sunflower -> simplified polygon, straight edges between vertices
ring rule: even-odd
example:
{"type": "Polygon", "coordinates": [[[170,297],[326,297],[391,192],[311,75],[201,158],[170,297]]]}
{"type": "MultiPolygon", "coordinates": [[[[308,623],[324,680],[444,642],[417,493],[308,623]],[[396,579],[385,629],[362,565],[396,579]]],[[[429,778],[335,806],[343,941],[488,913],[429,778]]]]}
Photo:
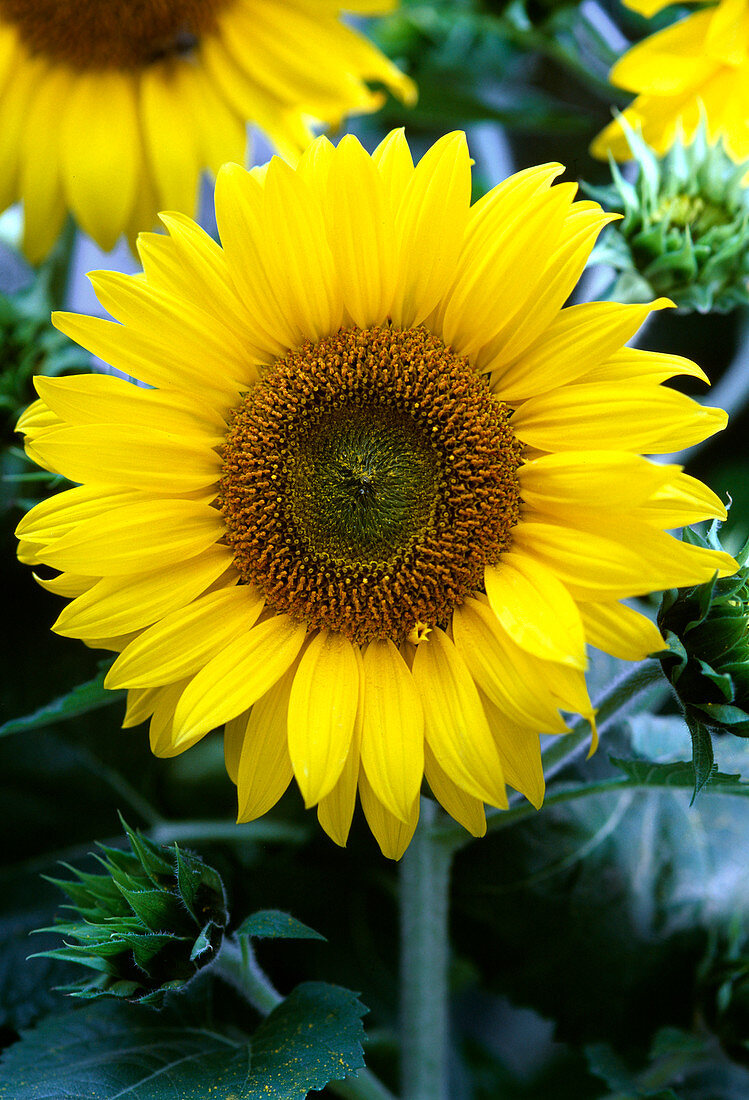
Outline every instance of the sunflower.
{"type": "MultiPolygon", "coordinates": [[[[364,82],[377,81],[409,103],[415,98],[414,85],[371,44],[340,22],[336,0],[0,0],[0,210],[19,198],[24,201],[24,251],[34,264],[44,258],[58,237],[68,210],[103,250],[110,250],[123,232],[133,241],[139,230],[152,228],[159,210],[194,211],[201,169],[216,172],[224,162],[245,160],[247,120],[264,130],[279,152],[293,161],[312,139],[311,120],[337,125],[347,113],[374,111],[384,99],[364,82]]],[[[390,0],[351,0],[346,9],[369,14],[391,7],[390,0]]]]}
{"type": "MultiPolygon", "coordinates": [[[[722,137],[726,151],[737,163],[749,158],[749,0],[720,0],[655,34],[632,48],[611,70],[610,79],[613,84],[639,94],[622,115],[634,130],[641,130],[643,139],[657,153],[664,154],[679,137],[686,143],[693,137],[704,114],[710,142],[722,137]]],[[[591,147],[592,155],[604,159],[610,151],[616,160],[629,160],[632,155],[625,131],[615,119],[597,137],[591,147]]],[[[629,6],[648,18],[669,5],[670,0],[624,0],[629,6]]]]}
{"type": "Polygon", "coordinates": [[[698,583],[737,568],[728,554],[679,542],[665,530],[726,512],[712,492],[677,466],[651,464],[639,452],[671,452],[723,428],[727,416],[659,384],[674,374],[705,375],[688,359],[622,347],[660,301],[645,306],[602,302],[564,307],[601,227],[612,218],[591,201],[574,202],[574,184],[551,185],[563,167],[552,163],[515,174],[471,207],[470,157],[462,132],[443,137],[414,166],[404,133],[395,130],[370,157],[354,137],[315,140],[294,169],[279,158],[251,172],[229,164],[217,176],[216,207],[221,247],[183,215],[161,215],[169,236],[140,235],[143,275],[92,274],[100,303],[120,322],[59,312],[57,327],[147,389],[107,374],[36,380],[40,397],[21,419],[31,457],[80,485],[39,504],[18,525],[22,560],[61,571],[44,586],[71,599],[54,626],[58,633],[118,652],[105,685],[128,690],[126,727],[150,720],[151,746],[159,756],[177,755],[223,724],[227,770],[238,787],[238,820],[254,819],[274,806],[293,777],[332,839],[345,845],[358,792],[371,829],[387,856],[400,857],[415,827],[423,777],[446,810],[476,836],[485,830],[484,804],[507,806],[506,782],[539,806],[545,791],[538,733],[564,734],[563,712],[595,717],[585,686],[586,642],[630,661],[664,647],[655,625],[620,600],[653,590],[698,583]]]}

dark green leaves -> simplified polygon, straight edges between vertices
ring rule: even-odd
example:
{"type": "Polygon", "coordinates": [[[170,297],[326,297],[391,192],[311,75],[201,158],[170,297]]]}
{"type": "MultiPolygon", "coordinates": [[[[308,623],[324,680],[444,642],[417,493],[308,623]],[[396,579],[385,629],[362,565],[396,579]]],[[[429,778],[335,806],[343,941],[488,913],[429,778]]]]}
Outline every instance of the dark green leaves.
{"type": "Polygon", "coordinates": [[[361,1018],[366,1010],[352,992],[326,983],[302,983],[260,1026],[251,1037],[229,1027],[195,1026],[194,1019],[173,1009],[156,1013],[110,1002],[99,1002],[81,1009],[49,1017],[33,1032],[28,1032],[8,1052],[0,1069],[0,1096],[5,1100],[58,1100],[62,1097],[84,1097],[88,1100],[113,1100],[126,1095],[131,1100],[197,1100],[209,1096],[214,1100],[304,1100],[310,1090],[320,1090],[331,1081],[341,1080],[363,1067],[361,1018]]]}
{"type": "Polygon", "coordinates": [[[27,732],[46,727],[54,723],[78,717],[90,712],[119,701],[124,693],[104,689],[103,682],[107,670],[103,670],[96,677],[75,687],[65,694],[44,705],[32,713],[6,722],[0,725],[0,737],[16,733],[27,732]]]}

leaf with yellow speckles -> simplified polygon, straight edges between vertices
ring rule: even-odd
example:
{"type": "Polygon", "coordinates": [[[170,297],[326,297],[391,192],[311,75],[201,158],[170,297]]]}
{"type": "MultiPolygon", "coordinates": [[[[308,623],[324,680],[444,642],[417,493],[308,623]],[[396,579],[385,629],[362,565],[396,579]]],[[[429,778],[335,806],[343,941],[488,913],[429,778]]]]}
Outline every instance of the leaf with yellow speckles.
{"type": "Polygon", "coordinates": [[[6,1052],[0,1070],[0,1100],[59,1100],[63,1096],[102,1100],[127,1096],[129,1100],[187,1100],[256,1100],[305,1100],[310,1090],[320,1090],[331,1081],[342,1080],[364,1067],[362,1016],[367,1010],[352,992],[337,986],[316,982],[299,985],[250,1036],[215,1024],[204,1028],[188,1018],[182,1004],[153,1015],[119,1003],[99,1001],[79,1009],[50,1016],[6,1052]]]}

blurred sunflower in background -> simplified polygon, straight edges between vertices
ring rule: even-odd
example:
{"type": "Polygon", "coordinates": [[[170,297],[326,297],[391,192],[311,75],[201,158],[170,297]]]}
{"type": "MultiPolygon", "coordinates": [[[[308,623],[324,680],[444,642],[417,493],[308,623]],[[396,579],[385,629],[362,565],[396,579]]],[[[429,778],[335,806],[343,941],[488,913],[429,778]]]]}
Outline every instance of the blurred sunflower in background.
{"type": "Polygon", "coordinates": [[[358,792],[369,824],[386,855],[399,858],[415,829],[423,776],[444,808],[476,836],[485,831],[484,804],[507,806],[506,782],[540,806],[545,791],[538,733],[565,733],[564,711],[595,719],[585,684],[586,643],[631,661],[664,647],[654,623],[620,601],[630,596],[702,582],[737,569],[728,553],[676,541],[667,530],[726,513],[716,495],[677,466],[653,464],[641,454],[673,452],[721,430],[727,416],[660,384],[677,373],[706,378],[688,359],[623,347],[660,301],[641,306],[598,301],[564,308],[601,228],[613,218],[592,201],[575,201],[575,184],[551,185],[563,168],[553,163],[518,172],[471,206],[470,157],[462,132],[440,139],[415,167],[404,135],[394,130],[370,157],[354,137],[315,140],[294,169],[278,158],[252,173],[230,164],[219,172],[215,196],[221,247],[185,216],[163,215],[168,236],[141,235],[142,276],[97,272],[91,279],[102,304],[117,321],[57,313],[58,328],[149,390],[108,375],[36,380],[40,398],[21,418],[29,455],[79,485],[36,506],[18,525],[21,560],[61,571],[44,586],[71,599],[54,626],[57,632],[118,653],[105,685],[128,690],[127,726],[149,719],[152,749],[164,757],[180,753],[224,723],[227,770],[238,786],[239,820],[253,819],[274,806],[294,776],[327,833],[345,844],[358,792]]]}
{"type": "MultiPolygon", "coordinates": [[[[725,151],[736,161],[749,160],[749,3],[745,0],[720,0],[649,37],[629,50],[612,68],[608,79],[617,86],[637,94],[637,99],[621,114],[632,129],[641,132],[643,140],[658,154],[664,154],[678,138],[688,143],[695,134],[704,113],[708,138],[712,143],[722,136],[725,151]]],[[[609,152],[618,160],[630,160],[632,154],[625,129],[616,119],[600,133],[591,146],[591,154],[604,160],[609,152]]],[[[628,6],[648,18],[669,6],[670,0],[625,0],[628,6]]]]}
{"type": "MultiPolygon", "coordinates": [[[[374,46],[340,21],[340,5],[333,0],[0,0],[0,210],[19,199],[24,203],[24,251],[33,264],[42,261],[58,238],[68,210],[102,249],[109,251],[124,232],[133,241],[138,231],[153,227],[159,210],[195,211],[200,173],[206,168],[215,173],[225,161],[245,161],[248,121],[264,131],[281,154],[293,160],[312,139],[314,122],[337,126],[346,114],[377,110],[385,97],[366,82],[380,83],[408,103],[415,99],[415,87],[374,46]]],[[[352,0],[347,10],[369,14],[390,8],[389,0],[352,0]]]]}

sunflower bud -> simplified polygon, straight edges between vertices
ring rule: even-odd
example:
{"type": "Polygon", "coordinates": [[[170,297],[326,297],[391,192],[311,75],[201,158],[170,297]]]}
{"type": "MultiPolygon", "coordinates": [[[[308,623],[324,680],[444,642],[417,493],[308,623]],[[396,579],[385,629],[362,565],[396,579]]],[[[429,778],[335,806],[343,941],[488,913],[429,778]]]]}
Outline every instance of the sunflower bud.
{"type": "MultiPolygon", "coordinates": [[[[749,738],[749,564],[749,541],[736,557],[740,567],[733,576],[713,580],[694,587],[665,591],[658,615],[658,625],[670,648],[661,658],[663,670],[681,701],[692,737],[698,789],[708,777],[713,764],[710,732],[723,731],[749,738]]],[[[691,543],[713,549],[722,549],[715,523],[705,538],[692,529],[685,529],[684,538],[691,543]]]]}
{"type": "Polygon", "coordinates": [[[726,153],[721,140],[709,145],[704,122],[689,145],[677,140],[665,156],[659,158],[622,116],[618,117],[638,169],[633,183],[625,180],[615,162],[610,158],[613,185],[602,187],[584,186],[585,191],[609,210],[623,214],[622,220],[608,227],[590,260],[612,266],[618,274],[609,296],[634,302],[647,301],[659,295],[669,296],[683,312],[727,312],[749,301],[749,192],[742,182],[749,169],[749,162],[737,165],[726,153]]]}
{"type": "Polygon", "coordinates": [[[213,960],[220,946],[227,918],[223,885],[218,873],[194,854],[174,846],[158,846],[123,823],[130,843],[130,852],[98,845],[102,854],[96,857],[104,869],[103,874],[89,874],[69,867],[78,878],[69,881],[51,880],[67,894],[77,919],[57,921],[54,927],[40,930],[56,932],[64,936],[65,946],[39,955],[80,963],[94,973],[64,987],[64,991],[84,999],[107,995],[145,1004],[160,1004],[167,992],[183,988],[197,971],[213,960]]]}

